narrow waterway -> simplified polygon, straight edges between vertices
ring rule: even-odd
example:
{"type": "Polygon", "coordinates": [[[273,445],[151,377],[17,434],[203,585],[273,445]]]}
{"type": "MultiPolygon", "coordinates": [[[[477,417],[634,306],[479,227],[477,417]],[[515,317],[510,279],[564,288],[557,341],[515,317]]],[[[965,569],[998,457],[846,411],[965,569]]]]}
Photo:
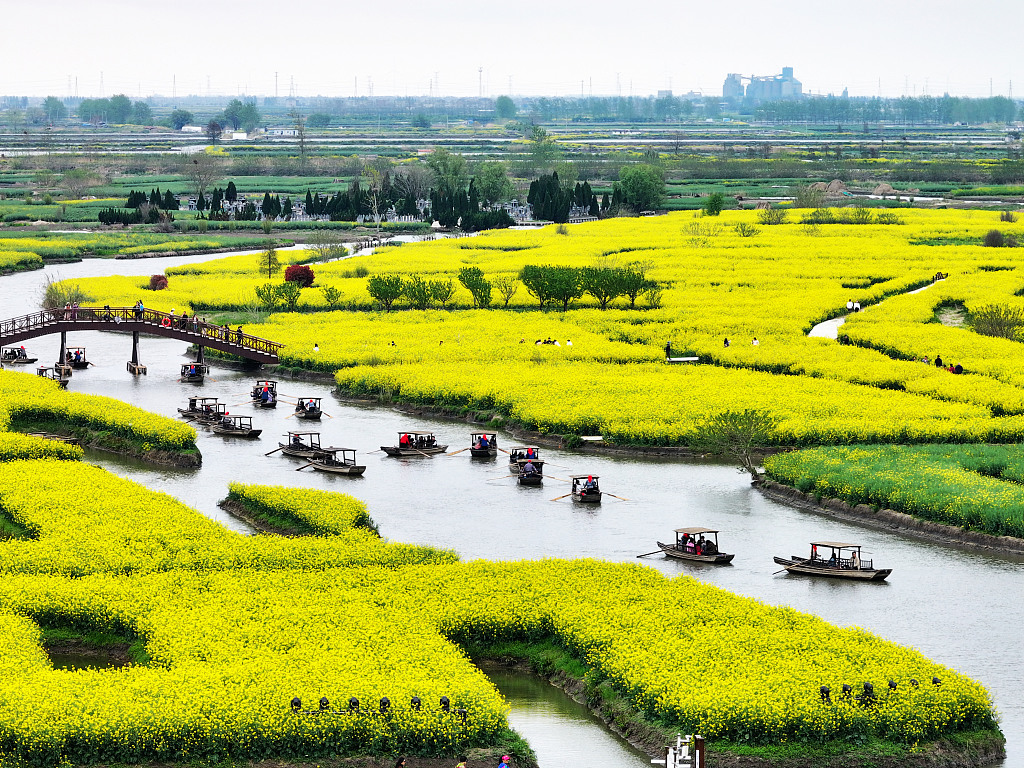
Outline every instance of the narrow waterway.
{"type": "MultiPolygon", "coordinates": [[[[176,382],[186,345],[171,339],[143,338],[141,354],[150,374],[134,379],[125,372],[131,336],[86,332],[69,337],[69,344],[85,346],[96,367],[75,372],[68,389],[112,396],[171,417],[190,394],[217,396],[264,431],[259,441],[232,440],[199,430],[204,466],[192,471],[159,468],[92,452],[88,458],[112,471],[171,494],[234,529],[246,530],[217,507],[230,480],[300,486],[348,492],[366,501],[385,538],[452,548],[464,558],[594,557],[619,562],[643,563],[671,576],[687,574],[730,591],[818,615],[837,625],[862,627],[892,641],[919,649],[923,654],[981,681],[993,695],[1008,742],[1006,766],[1024,766],[1024,656],[1019,633],[1024,620],[1024,562],[1020,558],[974,554],[843,523],[766,500],[734,468],[711,463],[585,455],[544,449],[548,475],[542,488],[521,488],[508,476],[503,458],[482,462],[460,455],[396,460],[373,451],[393,442],[401,429],[431,429],[454,450],[467,446],[470,425],[407,415],[392,409],[338,402],[328,385],[281,381],[282,395],[325,398],[324,408],[331,416],[320,423],[323,444],[355,447],[367,469],[362,479],[295,470],[301,463],[278,455],[264,456],[289,429],[310,429],[310,421],[297,424],[286,404],[272,411],[254,409],[247,401],[254,375],[214,367],[209,381],[197,388],[176,382]],[[778,575],[772,556],[803,553],[814,538],[861,542],[879,567],[894,568],[890,581],[879,584],[855,584],[778,575]],[[731,567],[698,566],[654,557],[637,560],[685,524],[720,528],[722,549],[737,555],[731,567]],[[629,501],[608,498],[598,508],[551,500],[568,492],[563,478],[576,471],[599,474],[603,489],[629,501]]],[[[582,741],[587,764],[629,765],[621,742],[592,722],[584,736],[537,704],[525,703],[522,724],[538,716],[540,727],[523,725],[525,736],[541,751],[539,739],[555,738],[540,760],[544,768],[576,762],[582,741]],[[606,756],[596,745],[607,737],[624,753],[606,756]]],[[[35,310],[42,272],[0,277],[3,316],[10,317],[35,310]]],[[[151,274],[197,256],[145,261],[90,261],[58,268],[63,277],[90,274],[151,274]]],[[[32,340],[28,351],[46,361],[57,356],[57,336],[32,340]]],[[[498,444],[507,449],[517,441],[501,432],[498,444]]]]}

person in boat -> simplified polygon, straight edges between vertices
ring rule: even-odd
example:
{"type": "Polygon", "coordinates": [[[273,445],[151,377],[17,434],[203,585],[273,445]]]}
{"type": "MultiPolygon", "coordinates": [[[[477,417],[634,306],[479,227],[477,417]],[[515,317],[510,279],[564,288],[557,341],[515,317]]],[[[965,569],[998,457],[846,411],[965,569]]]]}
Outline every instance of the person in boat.
{"type": "Polygon", "coordinates": [[[834,568],[838,565],[835,552],[833,551],[827,563],[828,566],[834,568]]]}
{"type": "Polygon", "coordinates": [[[292,445],[299,447],[303,446],[303,444],[301,436],[296,434],[292,436],[292,445]]]}
{"type": "Polygon", "coordinates": [[[487,435],[481,435],[479,442],[479,449],[485,449],[489,448],[489,443],[487,435]]]}
{"type": "Polygon", "coordinates": [[[307,409],[305,402],[300,399],[296,405],[295,412],[305,412],[307,409]]]}
{"type": "Polygon", "coordinates": [[[718,551],[717,547],[711,539],[705,539],[702,548],[703,554],[708,555],[717,555],[718,551]]]}
{"type": "Polygon", "coordinates": [[[811,550],[811,561],[819,559],[818,554],[817,546],[816,545],[812,545],[811,550]]]}
{"type": "Polygon", "coordinates": [[[189,366],[188,373],[189,376],[195,376],[196,374],[196,366],[193,364],[189,366]]]}
{"type": "Polygon", "coordinates": [[[80,363],[82,359],[81,351],[80,350],[76,350],[74,354],[74,362],[76,363],[80,363]]]}
{"type": "Polygon", "coordinates": [[[409,447],[410,441],[409,435],[407,433],[403,433],[400,437],[399,442],[399,446],[403,448],[409,447]]]}
{"type": "Polygon", "coordinates": [[[531,447],[526,449],[525,457],[530,460],[537,458],[535,450],[531,447]]]}
{"type": "Polygon", "coordinates": [[[232,427],[233,425],[232,419],[230,417],[228,412],[226,411],[221,420],[221,425],[225,427],[232,427]]]}
{"type": "Polygon", "coordinates": [[[523,467],[523,474],[528,476],[532,476],[537,474],[537,470],[534,464],[529,460],[527,460],[523,467]]]}
{"type": "Polygon", "coordinates": [[[682,538],[678,542],[678,548],[685,552],[690,544],[690,539],[689,534],[683,534],[682,538]]]}

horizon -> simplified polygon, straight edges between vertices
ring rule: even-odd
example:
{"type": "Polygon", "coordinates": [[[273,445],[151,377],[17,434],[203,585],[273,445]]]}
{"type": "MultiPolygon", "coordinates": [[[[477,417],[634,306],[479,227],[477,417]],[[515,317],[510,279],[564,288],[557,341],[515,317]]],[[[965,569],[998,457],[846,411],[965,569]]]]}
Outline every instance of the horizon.
{"type": "Polygon", "coordinates": [[[808,93],[840,95],[846,87],[851,97],[943,95],[977,98],[1000,95],[1012,98],[1014,74],[1022,75],[1018,90],[1024,96],[1024,77],[1016,60],[1015,19],[1024,15],[1014,0],[989,0],[982,13],[968,13],[954,0],[933,0],[925,10],[866,0],[854,10],[830,11],[809,0],[794,0],[782,11],[753,0],[735,0],[725,22],[718,9],[652,0],[636,13],[610,15],[573,0],[556,5],[522,0],[511,10],[458,1],[433,15],[409,0],[397,0],[387,8],[341,7],[315,0],[293,14],[271,0],[249,0],[245,7],[218,5],[202,8],[202,16],[188,16],[120,0],[85,4],[72,0],[52,0],[46,8],[43,27],[38,9],[23,3],[8,9],[8,29],[37,30],[36,34],[10,35],[0,55],[0,93],[27,97],[102,98],[121,93],[132,98],[236,97],[240,95],[315,98],[369,97],[497,97],[645,96],[664,90],[719,96],[727,73],[769,77],[790,65],[808,93]]]}

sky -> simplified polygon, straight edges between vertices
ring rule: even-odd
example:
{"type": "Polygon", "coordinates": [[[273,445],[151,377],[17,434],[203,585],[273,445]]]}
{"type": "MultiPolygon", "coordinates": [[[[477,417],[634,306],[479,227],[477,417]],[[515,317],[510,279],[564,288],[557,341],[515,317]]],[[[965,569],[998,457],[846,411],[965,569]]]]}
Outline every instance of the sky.
{"type": "Polygon", "coordinates": [[[0,95],[100,97],[123,93],[134,99],[155,94],[322,96],[418,95],[647,95],[662,90],[720,95],[726,74],[771,75],[790,65],[807,92],[840,94],[847,87],[851,96],[952,95],[972,96],[1007,95],[1024,98],[1024,59],[1017,44],[1024,17],[1022,0],[902,0],[860,0],[854,3],[747,0],[643,0],[637,5],[596,0],[510,0],[429,2],[393,0],[387,2],[251,0],[156,3],[133,0],[51,0],[41,3],[4,2],[4,39],[0,51],[0,95]]]}

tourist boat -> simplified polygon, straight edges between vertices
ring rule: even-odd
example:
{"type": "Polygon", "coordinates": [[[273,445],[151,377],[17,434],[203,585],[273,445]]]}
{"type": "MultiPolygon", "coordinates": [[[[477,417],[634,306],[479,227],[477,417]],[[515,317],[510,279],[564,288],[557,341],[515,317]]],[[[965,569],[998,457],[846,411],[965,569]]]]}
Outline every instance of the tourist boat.
{"type": "Polygon", "coordinates": [[[594,475],[571,475],[572,487],[571,493],[573,501],[584,503],[588,503],[597,504],[601,503],[602,492],[600,491],[598,481],[598,476],[594,475]]]}
{"type": "Polygon", "coordinates": [[[811,543],[811,555],[808,559],[795,555],[790,558],[775,557],[774,561],[789,573],[864,581],[882,581],[891,573],[891,569],[874,569],[872,560],[864,560],[861,556],[861,545],[840,542],[820,541],[811,543]],[[830,556],[824,557],[818,548],[830,550],[830,556]]]}
{"type": "Polygon", "coordinates": [[[257,438],[261,434],[262,430],[252,428],[252,418],[248,416],[234,416],[225,414],[220,421],[212,424],[211,428],[214,433],[225,436],[232,436],[250,438],[257,438]]]}
{"type": "Polygon", "coordinates": [[[202,363],[182,363],[181,370],[180,381],[184,383],[195,383],[199,384],[203,383],[205,377],[209,372],[208,366],[202,363]]]}
{"type": "Polygon", "coordinates": [[[277,382],[272,380],[258,380],[252,390],[251,397],[253,403],[256,407],[265,408],[276,408],[278,399],[277,390],[277,382]]]}
{"type": "Polygon", "coordinates": [[[214,397],[188,397],[188,406],[185,408],[177,408],[180,415],[192,417],[199,420],[218,418],[225,414],[222,412],[218,413],[218,398],[214,397]]]}
{"type": "Polygon", "coordinates": [[[543,474],[541,468],[535,465],[532,466],[532,471],[526,470],[525,465],[518,470],[518,484],[525,486],[541,486],[543,483],[543,474]]]}
{"type": "Polygon", "coordinates": [[[83,370],[88,368],[90,364],[86,357],[86,352],[84,347],[67,347],[65,350],[65,358],[64,363],[71,366],[74,370],[83,370]]]}
{"type": "Polygon", "coordinates": [[[698,562],[714,564],[726,564],[731,562],[735,555],[723,553],[718,548],[717,530],[704,527],[688,527],[675,530],[676,540],[674,544],[657,543],[662,552],[669,557],[698,562]]]}
{"type": "Polygon", "coordinates": [[[36,363],[38,358],[28,356],[24,346],[18,347],[7,347],[0,349],[0,362],[12,365],[26,365],[36,363]]]}
{"type": "Polygon", "coordinates": [[[511,472],[518,472],[528,458],[541,473],[543,472],[544,461],[539,458],[539,449],[534,446],[518,446],[509,449],[509,466],[511,472]]]}
{"type": "Polygon", "coordinates": [[[471,441],[470,454],[472,458],[492,458],[497,456],[498,450],[496,433],[474,432],[471,435],[471,441]]]}
{"type": "Polygon", "coordinates": [[[280,451],[285,455],[297,458],[310,459],[314,457],[322,451],[319,432],[291,431],[286,434],[286,442],[279,442],[280,451]]]}
{"type": "Polygon", "coordinates": [[[54,366],[54,370],[62,379],[70,379],[73,374],[73,368],[70,364],[57,362],[54,366]]]}
{"type": "Polygon", "coordinates": [[[307,398],[299,398],[295,408],[295,417],[299,419],[310,420],[320,420],[322,415],[321,404],[321,398],[315,397],[309,397],[307,398]]]}
{"type": "Polygon", "coordinates": [[[405,457],[431,455],[443,453],[447,450],[448,446],[438,444],[433,433],[425,431],[404,431],[399,433],[399,438],[397,446],[381,446],[381,450],[389,456],[396,457],[405,457]]]}
{"type": "Polygon", "coordinates": [[[310,459],[310,463],[315,470],[337,474],[360,476],[365,472],[366,466],[356,464],[355,449],[330,447],[321,449],[318,454],[310,459]]]}
{"type": "Polygon", "coordinates": [[[51,379],[56,381],[61,388],[65,389],[67,388],[68,380],[66,377],[62,377],[59,372],[53,368],[45,366],[39,366],[36,370],[36,375],[42,377],[51,379]]]}

